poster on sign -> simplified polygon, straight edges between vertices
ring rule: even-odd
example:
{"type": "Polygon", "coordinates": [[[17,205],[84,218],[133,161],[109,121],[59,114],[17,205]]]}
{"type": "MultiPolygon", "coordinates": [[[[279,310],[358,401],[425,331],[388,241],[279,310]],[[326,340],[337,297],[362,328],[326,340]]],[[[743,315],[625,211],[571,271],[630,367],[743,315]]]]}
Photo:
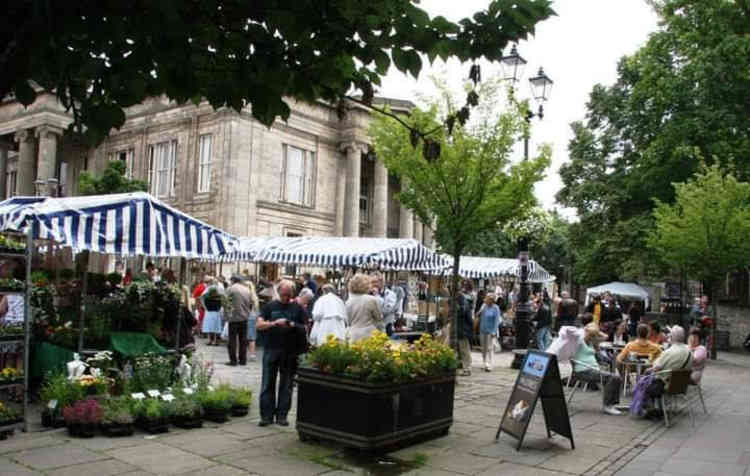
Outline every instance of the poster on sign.
{"type": "Polygon", "coordinates": [[[548,436],[554,432],[570,439],[572,448],[575,449],[565,398],[555,355],[529,349],[501,419],[500,426],[496,435],[496,440],[504,432],[518,439],[517,449],[520,449],[538,399],[542,399],[542,404],[548,436]]]}

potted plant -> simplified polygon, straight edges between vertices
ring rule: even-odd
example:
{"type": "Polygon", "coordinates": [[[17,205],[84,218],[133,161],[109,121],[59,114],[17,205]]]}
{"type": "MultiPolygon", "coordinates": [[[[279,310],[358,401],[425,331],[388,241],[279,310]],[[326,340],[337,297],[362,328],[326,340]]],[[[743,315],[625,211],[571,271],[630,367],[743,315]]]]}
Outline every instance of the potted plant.
{"type": "Polygon", "coordinates": [[[188,395],[180,395],[172,403],[172,421],[175,426],[186,429],[203,427],[203,410],[197,399],[188,395]]]}
{"type": "Polygon", "coordinates": [[[41,400],[44,406],[42,414],[42,426],[60,428],[65,426],[65,422],[62,416],[62,409],[84,398],[85,394],[84,388],[71,382],[64,374],[54,374],[47,377],[42,386],[40,393],[41,400]]]}
{"type": "Polygon", "coordinates": [[[2,402],[0,402],[0,426],[11,425],[23,421],[20,413],[13,408],[9,407],[2,402]]]}
{"type": "Polygon", "coordinates": [[[133,426],[134,420],[131,408],[131,401],[125,397],[107,399],[103,406],[103,413],[101,427],[104,434],[111,437],[126,436],[132,435],[134,430],[133,426]]]}
{"type": "Polygon", "coordinates": [[[252,400],[252,393],[250,389],[244,388],[231,388],[230,390],[232,397],[231,415],[235,417],[247,416],[252,400]]]}
{"type": "Polygon", "coordinates": [[[63,410],[63,416],[70,435],[85,438],[94,437],[97,428],[102,421],[103,411],[102,407],[98,401],[92,398],[78,401],[71,405],[66,406],[63,410]]]}
{"type": "Polygon", "coordinates": [[[0,327],[0,341],[7,341],[23,339],[24,335],[24,327],[19,325],[8,325],[0,327]]]}
{"type": "Polygon", "coordinates": [[[169,426],[170,412],[169,405],[161,400],[149,398],[139,401],[136,405],[134,411],[137,417],[138,425],[145,431],[149,433],[161,433],[169,431],[169,426]]]}
{"type": "Polygon", "coordinates": [[[6,367],[0,371],[0,383],[4,384],[23,383],[23,370],[9,367],[6,367]]]}
{"type": "Polygon", "coordinates": [[[24,290],[25,286],[24,282],[14,278],[2,278],[0,281],[0,292],[19,292],[24,290]]]}
{"type": "Polygon", "coordinates": [[[13,254],[23,254],[25,251],[25,245],[23,242],[15,240],[0,235],[0,253],[13,254]]]}
{"type": "Polygon", "coordinates": [[[205,419],[215,422],[220,423],[226,422],[232,406],[232,395],[227,389],[218,389],[213,391],[203,391],[198,394],[198,400],[204,411],[204,415],[205,419]]]}
{"type": "Polygon", "coordinates": [[[296,428],[302,440],[312,437],[328,439],[361,449],[372,450],[406,441],[447,433],[452,423],[455,382],[456,356],[453,350],[425,335],[412,344],[400,344],[392,341],[383,332],[376,332],[369,338],[351,344],[329,337],[326,343],[311,350],[305,363],[297,372],[298,400],[296,428]]]}

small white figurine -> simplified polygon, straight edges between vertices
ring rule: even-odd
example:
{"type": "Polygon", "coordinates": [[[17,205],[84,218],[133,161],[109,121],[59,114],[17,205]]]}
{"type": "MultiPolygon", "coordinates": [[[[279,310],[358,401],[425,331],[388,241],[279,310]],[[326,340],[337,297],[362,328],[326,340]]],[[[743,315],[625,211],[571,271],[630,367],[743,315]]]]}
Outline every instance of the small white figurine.
{"type": "Polygon", "coordinates": [[[68,376],[69,380],[75,380],[81,377],[84,373],[86,369],[87,365],[85,362],[81,361],[78,353],[74,353],[74,357],[72,361],[68,362],[67,365],[68,376]]]}
{"type": "Polygon", "coordinates": [[[187,357],[183,354],[180,359],[179,364],[177,368],[177,373],[181,382],[185,385],[189,383],[191,376],[191,371],[192,371],[191,367],[188,363],[187,357]]]}

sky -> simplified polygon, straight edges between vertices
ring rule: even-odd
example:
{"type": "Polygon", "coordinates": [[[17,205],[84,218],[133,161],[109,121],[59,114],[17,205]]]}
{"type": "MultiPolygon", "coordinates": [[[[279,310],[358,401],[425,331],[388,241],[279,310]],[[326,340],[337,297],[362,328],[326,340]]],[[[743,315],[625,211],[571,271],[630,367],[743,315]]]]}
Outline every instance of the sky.
{"type": "MultiPolygon", "coordinates": [[[[545,104],[545,114],[543,120],[534,117],[531,130],[530,155],[540,143],[550,143],[553,148],[552,164],[545,179],[536,186],[536,195],[544,209],[558,208],[565,216],[574,217],[574,211],[561,209],[555,202],[555,194],[562,186],[558,173],[559,167],[568,160],[567,146],[572,136],[570,123],[585,119],[585,106],[594,84],[612,85],[617,79],[616,66],[622,56],[632,54],[647,41],[649,33],[657,30],[657,17],[644,0],[555,0],[552,6],[558,15],[538,24],[534,36],[518,44],[518,53],[528,61],[522,82],[518,87],[518,97],[522,99],[530,97],[528,78],[534,76],[541,65],[554,83],[550,98],[545,104]]],[[[444,74],[452,86],[458,89],[468,74],[468,65],[462,65],[457,61],[442,62],[438,60],[431,67],[425,59],[425,67],[417,80],[391,68],[376,95],[416,101],[418,94],[429,94],[434,91],[429,76],[436,73],[444,74]]],[[[442,15],[453,21],[457,21],[487,7],[489,0],[423,0],[420,4],[431,16],[442,15]]],[[[482,77],[500,72],[498,65],[482,65],[482,77]]],[[[520,145],[516,150],[520,160],[523,151],[520,145]]]]}

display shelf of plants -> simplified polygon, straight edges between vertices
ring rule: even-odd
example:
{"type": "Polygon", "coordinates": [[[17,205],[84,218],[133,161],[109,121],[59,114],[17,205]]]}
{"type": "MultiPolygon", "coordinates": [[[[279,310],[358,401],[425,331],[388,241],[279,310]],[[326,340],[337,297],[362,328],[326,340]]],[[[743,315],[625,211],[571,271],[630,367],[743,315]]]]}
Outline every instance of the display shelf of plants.
{"type": "Polygon", "coordinates": [[[110,348],[110,333],[115,332],[134,332],[151,334],[161,346],[169,348],[174,347],[178,321],[180,314],[179,287],[164,282],[154,283],[138,275],[131,284],[122,286],[122,276],[118,273],[101,274],[88,272],[87,295],[82,297],[84,276],[71,269],[63,269],[58,273],[39,270],[32,273],[31,302],[35,312],[33,334],[35,342],[45,342],[71,350],[77,350],[81,327],[80,316],[82,298],[86,304],[83,338],[84,348],[102,350],[110,348]]]}
{"type": "Polygon", "coordinates": [[[296,379],[298,385],[297,430],[301,439],[318,438],[335,441],[358,449],[374,450],[423,438],[446,434],[452,423],[457,358],[454,351],[426,334],[412,344],[396,343],[381,332],[375,332],[372,337],[353,343],[344,342],[329,336],[327,342],[311,350],[308,354],[304,365],[300,367],[296,379]]]}
{"type": "Polygon", "coordinates": [[[18,274],[0,278],[0,295],[7,295],[9,307],[15,309],[19,304],[24,314],[19,323],[0,323],[0,439],[6,439],[17,429],[27,428],[27,423],[24,418],[27,413],[27,378],[25,374],[28,361],[26,337],[25,319],[29,319],[30,313],[23,305],[27,288],[25,281],[16,278],[22,278],[29,258],[24,242],[0,234],[0,256],[5,265],[14,264],[5,269],[15,270],[18,274]]]}
{"type": "Polygon", "coordinates": [[[153,434],[167,432],[173,427],[185,429],[198,428],[207,420],[219,423],[226,422],[230,416],[247,416],[252,397],[250,390],[223,384],[212,386],[213,364],[195,353],[189,360],[181,358],[178,364],[173,356],[148,354],[129,361],[122,361],[112,352],[102,351],[84,361],[72,361],[69,366],[69,375],[50,375],[45,379],[40,395],[44,405],[41,424],[48,427],[67,427],[70,436],[84,438],[93,437],[100,433],[107,436],[128,436],[139,430],[153,434]],[[85,368],[87,373],[79,374],[85,368]]]}

